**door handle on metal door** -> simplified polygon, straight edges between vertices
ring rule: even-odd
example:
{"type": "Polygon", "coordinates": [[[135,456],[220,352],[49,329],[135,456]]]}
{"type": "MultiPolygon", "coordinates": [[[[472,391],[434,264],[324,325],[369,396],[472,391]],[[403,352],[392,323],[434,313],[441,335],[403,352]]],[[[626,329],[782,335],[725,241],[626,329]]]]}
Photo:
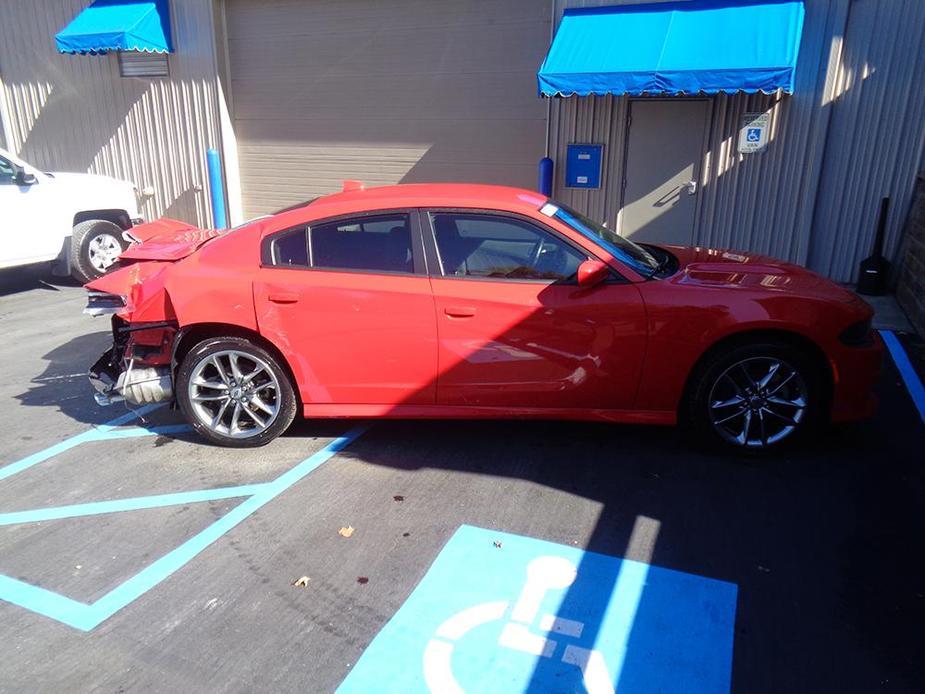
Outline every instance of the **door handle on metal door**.
{"type": "Polygon", "coordinates": [[[299,295],[296,293],[279,292],[268,294],[268,301],[279,304],[291,304],[299,301],[299,295]]]}
{"type": "Polygon", "coordinates": [[[444,311],[446,315],[452,318],[465,318],[472,317],[476,314],[476,310],[474,307],[458,306],[453,306],[451,307],[445,307],[444,311]]]}

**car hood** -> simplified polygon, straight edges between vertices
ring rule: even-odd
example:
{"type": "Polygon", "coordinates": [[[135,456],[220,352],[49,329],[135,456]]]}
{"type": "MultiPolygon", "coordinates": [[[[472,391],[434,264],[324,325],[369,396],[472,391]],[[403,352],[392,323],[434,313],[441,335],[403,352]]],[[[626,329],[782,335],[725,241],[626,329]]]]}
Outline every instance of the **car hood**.
{"type": "Polygon", "coordinates": [[[205,230],[181,221],[164,218],[156,221],[133,227],[127,235],[135,241],[120,255],[120,260],[141,261],[176,261],[186,257],[198,250],[204,244],[222,234],[220,230],[205,230]]]}
{"type": "Polygon", "coordinates": [[[668,280],[676,284],[716,287],[727,289],[743,289],[804,294],[859,306],[865,304],[856,294],[813,272],[795,264],[752,253],[694,247],[662,246],[676,256],[679,262],[678,271],[668,280]]]}

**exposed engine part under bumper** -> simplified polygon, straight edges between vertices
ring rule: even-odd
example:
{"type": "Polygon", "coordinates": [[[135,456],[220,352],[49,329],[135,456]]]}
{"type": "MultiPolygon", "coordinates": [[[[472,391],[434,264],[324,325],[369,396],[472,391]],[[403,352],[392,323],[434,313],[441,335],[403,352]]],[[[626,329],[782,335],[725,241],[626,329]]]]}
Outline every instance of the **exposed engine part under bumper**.
{"type": "Polygon", "coordinates": [[[95,390],[94,398],[99,405],[106,406],[116,402],[124,401],[136,405],[142,405],[168,401],[173,398],[173,387],[170,366],[136,366],[130,361],[128,368],[122,370],[120,365],[112,363],[113,351],[106,351],[89,370],[89,379],[95,390]]]}
{"type": "Polygon", "coordinates": [[[136,405],[142,405],[168,401],[173,399],[172,349],[177,326],[169,321],[152,323],[130,324],[118,316],[112,316],[113,346],[90,367],[88,376],[95,391],[95,401],[101,405],[108,405],[114,402],[124,401],[136,405]]]}

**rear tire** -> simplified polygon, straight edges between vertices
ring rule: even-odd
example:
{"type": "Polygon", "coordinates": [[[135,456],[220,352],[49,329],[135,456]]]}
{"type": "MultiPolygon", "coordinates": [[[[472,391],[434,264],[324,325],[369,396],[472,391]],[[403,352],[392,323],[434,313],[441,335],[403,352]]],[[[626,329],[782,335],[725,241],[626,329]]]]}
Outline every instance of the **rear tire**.
{"type": "Polygon", "coordinates": [[[75,279],[83,284],[104,275],[115,263],[118,256],[126,249],[128,244],[122,238],[123,229],[114,223],[106,220],[87,220],[76,225],[72,231],[70,263],[71,273],[75,279]]]}
{"type": "Polygon", "coordinates": [[[735,346],[711,356],[696,368],[681,418],[695,437],[708,446],[742,454],[762,454],[778,450],[792,444],[819,424],[822,407],[824,378],[817,365],[802,351],[784,342],[769,341],[735,346]]]}
{"type": "Polygon", "coordinates": [[[297,398],[286,371],[270,352],[244,338],[236,337],[218,337],[204,340],[193,347],[183,359],[176,377],[176,397],[185,418],[196,432],[209,441],[220,446],[241,448],[263,446],[283,433],[291,424],[296,414],[297,398]]]}

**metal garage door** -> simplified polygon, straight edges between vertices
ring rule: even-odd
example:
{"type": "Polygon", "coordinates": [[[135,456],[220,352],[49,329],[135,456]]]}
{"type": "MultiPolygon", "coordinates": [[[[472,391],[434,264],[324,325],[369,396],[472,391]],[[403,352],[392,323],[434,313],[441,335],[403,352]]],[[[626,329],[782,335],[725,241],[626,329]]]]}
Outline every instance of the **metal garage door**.
{"type": "Polygon", "coordinates": [[[227,0],[226,21],[233,116],[239,156],[245,218],[339,189],[344,179],[361,179],[368,185],[429,181],[473,181],[535,187],[537,160],[544,154],[545,104],[537,97],[535,72],[549,43],[550,3],[525,0],[227,0]]]}

